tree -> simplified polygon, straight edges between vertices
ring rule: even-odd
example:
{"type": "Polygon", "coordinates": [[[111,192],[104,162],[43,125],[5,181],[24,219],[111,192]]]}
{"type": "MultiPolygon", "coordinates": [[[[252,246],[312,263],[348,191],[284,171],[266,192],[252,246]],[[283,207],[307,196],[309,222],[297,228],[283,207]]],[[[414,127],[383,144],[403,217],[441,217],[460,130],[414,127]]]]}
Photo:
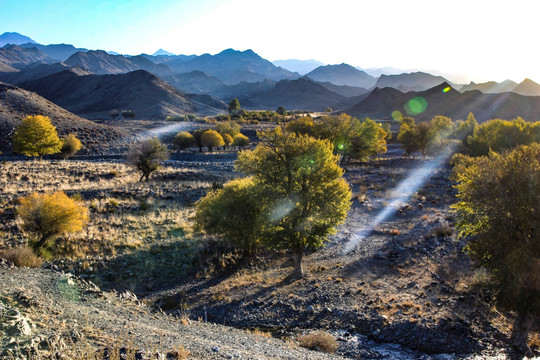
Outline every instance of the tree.
{"type": "Polygon", "coordinates": [[[52,194],[42,194],[34,193],[30,195],[19,199],[19,205],[17,212],[23,223],[23,229],[34,237],[31,246],[37,253],[41,253],[49,248],[57,237],[63,234],[81,231],[88,220],[88,210],[83,203],[76,201],[60,191],[52,194]]]}
{"type": "Polygon", "coordinates": [[[214,147],[223,146],[225,143],[222,136],[216,131],[211,129],[204,132],[201,137],[201,142],[203,146],[207,146],[209,150],[211,153],[214,147]]]}
{"type": "Polygon", "coordinates": [[[224,145],[225,148],[233,143],[233,137],[230,136],[232,135],[226,134],[225,134],[221,137],[223,137],[224,145]]]}
{"type": "Polygon", "coordinates": [[[61,151],[62,157],[67,158],[72,156],[76,153],[82,149],[82,144],[80,140],[73,134],[69,134],[68,136],[63,139],[62,140],[62,146],[61,151]]]}
{"type": "Polygon", "coordinates": [[[478,124],[474,116],[471,111],[468,116],[466,121],[456,121],[455,128],[453,132],[450,137],[454,139],[460,140],[464,146],[469,147],[468,137],[473,134],[475,129],[478,125],[478,124]]]}
{"type": "Polygon", "coordinates": [[[308,116],[300,117],[296,119],[292,120],[285,125],[285,130],[291,132],[298,134],[306,134],[311,136],[315,136],[315,125],[313,119],[308,116]]]}
{"type": "Polygon", "coordinates": [[[430,124],[426,122],[423,122],[419,124],[414,128],[414,134],[416,139],[416,143],[420,152],[424,158],[429,149],[430,141],[430,128],[430,124]]]}
{"type": "Polygon", "coordinates": [[[286,115],[286,110],[283,106],[280,106],[276,109],[276,113],[283,116],[286,115]]]}
{"type": "Polygon", "coordinates": [[[174,146],[178,148],[178,151],[182,151],[194,145],[195,145],[195,139],[193,135],[186,131],[182,131],[177,133],[173,141],[174,146]]]}
{"type": "Polygon", "coordinates": [[[41,161],[43,155],[59,153],[62,147],[62,143],[58,136],[56,129],[51,123],[50,118],[40,115],[35,116],[28,116],[23,119],[21,124],[17,127],[13,136],[13,148],[14,152],[23,154],[27,156],[39,156],[41,161]]]}
{"type": "Polygon", "coordinates": [[[351,192],[347,183],[342,177],[343,171],[338,164],[338,157],[332,153],[334,146],[327,140],[320,140],[304,135],[297,135],[293,133],[283,133],[281,127],[258,133],[261,141],[255,150],[240,152],[235,166],[237,170],[252,176],[264,197],[263,203],[267,204],[267,222],[264,227],[263,239],[268,248],[291,249],[295,266],[292,277],[303,277],[302,259],[306,247],[315,249],[321,247],[327,240],[327,236],[335,231],[336,226],[344,221],[350,205],[351,192]]]}
{"type": "Polygon", "coordinates": [[[242,178],[227,182],[222,189],[216,190],[209,193],[197,203],[197,210],[195,218],[198,227],[209,233],[222,236],[229,242],[245,251],[249,257],[255,254],[261,234],[263,221],[263,209],[259,189],[253,179],[249,178],[242,178]]]}
{"type": "Polygon", "coordinates": [[[193,135],[195,142],[195,143],[199,149],[199,152],[202,152],[203,145],[202,140],[202,135],[208,130],[206,129],[198,129],[193,131],[193,135]]]}
{"type": "Polygon", "coordinates": [[[229,114],[234,115],[241,109],[239,101],[236,97],[229,102],[228,109],[229,114]]]}
{"type": "Polygon", "coordinates": [[[240,133],[236,135],[233,140],[233,145],[236,146],[241,149],[242,148],[248,145],[249,145],[249,138],[246,136],[240,133]]]}
{"type": "Polygon", "coordinates": [[[397,138],[402,145],[409,159],[411,154],[419,150],[419,148],[416,136],[414,123],[413,121],[412,126],[403,121],[400,127],[400,131],[397,138]]]}
{"type": "Polygon", "coordinates": [[[527,336],[535,317],[540,314],[540,143],[520,147],[509,153],[501,155],[493,152],[487,157],[472,158],[464,155],[456,155],[453,160],[454,166],[453,178],[457,181],[458,201],[454,206],[458,216],[457,225],[461,236],[471,236],[466,248],[471,257],[491,273],[497,290],[497,303],[503,308],[516,311],[518,315],[512,330],[512,340],[515,347],[528,353],[527,336]]]}
{"type": "Polygon", "coordinates": [[[383,125],[382,123],[382,128],[385,132],[386,133],[385,140],[388,143],[392,138],[391,128],[390,123],[386,122],[383,125]]]}
{"type": "Polygon", "coordinates": [[[226,121],[227,122],[218,123],[216,126],[215,130],[220,134],[223,136],[226,134],[230,135],[233,139],[239,132],[240,134],[241,127],[238,123],[234,122],[226,121]]]}
{"type": "Polygon", "coordinates": [[[168,159],[168,154],[167,147],[161,143],[157,137],[145,139],[129,148],[127,155],[127,162],[138,170],[141,174],[139,181],[145,180],[148,181],[150,174],[158,169],[160,161],[164,161],[168,159]]]}

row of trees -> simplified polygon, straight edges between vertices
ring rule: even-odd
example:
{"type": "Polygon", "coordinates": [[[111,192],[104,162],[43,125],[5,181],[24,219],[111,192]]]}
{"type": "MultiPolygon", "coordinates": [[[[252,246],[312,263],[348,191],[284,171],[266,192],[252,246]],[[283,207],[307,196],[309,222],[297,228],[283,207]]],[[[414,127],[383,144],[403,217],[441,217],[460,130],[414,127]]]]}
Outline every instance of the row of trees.
{"type": "Polygon", "coordinates": [[[327,116],[319,117],[314,119],[308,116],[293,120],[286,124],[285,130],[299,134],[308,135],[321,140],[328,140],[333,146],[333,153],[340,156],[342,162],[354,160],[367,161],[371,156],[386,152],[386,141],[392,137],[388,127],[385,128],[381,125],[372,120],[368,119],[361,121],[346,114],[342,114],[337,116],[327,116]]]}
{"type": "Polygon", "coordinates": [[[415,152],[421,152],[423,156],[427,154],[435,154],[451,142],[458,143],[463,151],[474,156],[488,155],[490,150],[498,152],[502,150],[514,148],[519,145],[525,145],[540,141],[540,122],[527,122],[520,118],[509,121],[498,119],[491,120],[479,125],[471,112],[465,121],[461,120],[454,122],[449,118],[444,116],[436,116],[429,122],[415,124],[415,120],[410,117],[402,117],[398,139],[409,156],[415,152]]]}
{"type": "Polygon", "coordinates": [[[216,125],[215,129],[200,129],[196,130],[191,133],[184,131],[177,133],[173,141],[174,146],[176,147],[178,151],[181,151],[194,146],[198,147],[200,152],[202,152],[203,147],[207,147],[210,152],[215,148],[222,146],[225,148],[228,146],[237,146],[239,149],[249,145],[249,138],[246,136],[240,133],[240,126],[234,122],[224,122],[216,125]]]}
{"type": "Polygon", "coordinates": [[[50,118],[40,115],[28,116],[23,119],[21,123],[16,129],[13,135],[13,151],[28,156],[39,156],[41,160],[43,155],[54,154],[60,153],[62,157],[66,158],[72,156],[82,148],[82,144],[78,138],[73,134],[68,135],[62,139],[59,138],[56,128],[51,122],[50,118]]]}

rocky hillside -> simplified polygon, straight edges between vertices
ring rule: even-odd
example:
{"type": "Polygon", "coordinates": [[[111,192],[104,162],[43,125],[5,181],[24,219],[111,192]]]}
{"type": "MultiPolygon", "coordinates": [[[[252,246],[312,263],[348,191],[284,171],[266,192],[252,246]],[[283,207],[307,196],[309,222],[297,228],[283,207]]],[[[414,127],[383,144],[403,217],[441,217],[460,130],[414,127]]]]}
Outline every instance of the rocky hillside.
{"type": "Polygon", "coordinates": [[[78,75],[87,75],[92,74],[84,68],[76,67],[71,67],[63,63],[55,63],[51,64],[43,63],[34,63],[24,67],[21,70],[13,72],[0,72],[0,81],[16,85],[24,82],[38,79],[66,70],[70,70],[78,75]]]}
{"type": "Polygon", "coordinates": [[[29,115],[44,115],[50,117],[52,122],[57,128],[61,137],[74,132],[82,142],[87,151],[91,150],[99,152],[108,150],[108,144],[120,139],[125,138],[126,134],[122,131],[106,126],[97,124],[88,120],[82,118],[64,109],[44,98],[32,92],[10,85],[0,83],[0,151],[7,152],[11,151],[11,136],[15,128],[21,121],[25,117],[29,115]]]}
{"type": "Polygon", "coordinates": [[[43,353],[50,351],[58,358],[72,358],[77,352],[87,354],[89,349],[113,351],[133,352],[137,359],[147,359],[159,352],[159,358],[176,359],[307,359],[320,360],[343,359],[343,357],[303,349],[295,344],[214,324],[192,321],[153,311],[142,303],[131,293],[103,292],[91,283],[62,272],[43,269],[14,268],[0,259],[0,316],[0,357],[14,354],[25,357],[39,349],[43,353]]]}
{"type": "Polygon", "coordinates": [[[52,63],[56,61],[49,57],[34,47],[30,48],[23,48],[19,46],[15,45],[6,45],[0,49],[0,63],[4,64],[17,69],[21,69],[26,66],[33,63],[37,62],[41,62],[52,63]]]}
{"type": "Polygon", "coordinates": [[[164,119],[167,115],[176,116],[190,113],[211,114],[225,110],[225,104],[221,103],[223,107],[219,109],[215,108],[216,102],[212,100],[210,104],[201,102],[201,99],[194,100],[157,77],[143,70],[139,70],[130,73],[114,75],[94,75],[80,76],[72,71],[65,71],[51,75],[47,77],[21,84],[22,87],[35,92],[72,112],[85,117],[107,119],[111,110],[131,109],[135,114],[135,118],[152,119],[164,119]]]}

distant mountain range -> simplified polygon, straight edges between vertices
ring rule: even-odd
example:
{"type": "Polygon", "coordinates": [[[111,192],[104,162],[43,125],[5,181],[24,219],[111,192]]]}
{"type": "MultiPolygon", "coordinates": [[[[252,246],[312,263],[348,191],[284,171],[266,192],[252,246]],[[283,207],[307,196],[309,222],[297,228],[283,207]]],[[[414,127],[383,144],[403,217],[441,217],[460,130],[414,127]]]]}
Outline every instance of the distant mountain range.
{"type": "Polygon", "coordinates": [[[346,64],[340,64],[338,65],[331,65],[321,66],[306,74],[306,77],[321,82],[329,82],[336,85],[340,85],[364,88],[371,88],[376,84],[377,79],[358,69],[346,64]]]}
{"type": "Polygon", "coordinates": [[[130,73],[111,75],[89,75],[81,76],[71,70],[66,70],[40,79],[21,83],[21,87],[34,92],[78,115],[93,119],[108,118],[111,110],[131,109],[135,114],[136,118],[151,119],[162,119],[169,115],[174,116],[196,113],[214,114],[225,111],[226,107],[224,103],[211,98],[185,94],[181,92],[154,75],[144,70],[138,70],[130,73]]]}
{"type": "Polygon", "coordinates": [[[187,113],[212,114],[223,111],[231,99],[238,98],[245,109],[275,109],[280,105],[288,109],[321,111],[330,108],[336,111],[344,111],[360,117],[389,118],[392,111],[398,110],[404,113],[407,101],[414,97],[424,97],[427,102],[426,110],[413,116],[421,120],[438,114],[463,119],[471,110],[480,121],[487,116],[511,117],[522,116],[530,120],[537,120],[537,97],[540,98],[540,85],[527,78],[519,84],[509,80],[503,82],[471,83],[466,85],[454,84],[443,77],[424,72],[385,74],[398,70],[387,68],[362,70],[347,64],[325,65],[314,60],[278,60],[273,63],[261,57],[251,50],[240,51],[228,49],[214,55],[176,55],[161,49],[152,55],[144,54],[135,56],[119,55],[112,52],[82,49],[68,44],[42,45],[25,36],[15,33],[3,33],[0,39],[0,81],[20,86],[35,92],[74,113],[91,118],[108,117],[108,111],[115,109],[132,109],[139,118],[159,119],[169,115],[181,115],[187,113]]]}
{"type": "Polygon", "coordinates": [[[451,88],[450,84],[445,82],[428,90],[415,92],[413,91],[405,93],[393,88],[376,89],[354,106],[344,109],[343,112],[355,116],[382,119],[392,119],[392,111],[399,111],[405,115],[409,115],[420,121],[428,121],[436,115],[448,116],[454,120],[465,119],[471,111],[479,123],[493,118],[512,119],[520,116],[527,120],[540,120],[540,96],[525,96],[510,92],[498,94],[485,94],[478,90],[468,91],[462,93],[451,88]],[[413,99],[422,98],[426,106],[424,111],[417,113],[407,112],[407,103],[413,99]]]}

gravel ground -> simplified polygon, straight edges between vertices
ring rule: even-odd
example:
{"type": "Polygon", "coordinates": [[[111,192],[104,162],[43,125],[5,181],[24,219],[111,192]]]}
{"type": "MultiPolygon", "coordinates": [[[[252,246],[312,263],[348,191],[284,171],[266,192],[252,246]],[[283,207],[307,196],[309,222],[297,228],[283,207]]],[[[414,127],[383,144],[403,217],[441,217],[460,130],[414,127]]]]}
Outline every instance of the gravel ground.
{"type": "Polygon", "coordinates": [[[0,268],[0,302],[19,311],[30,327],[20,326],[21,332],[8,328],[4,317],[0,329],[4,332],[1,338],[0,349],[6,350],[15,348],[17,344],[43,344],[44,340],[62,337],[69,337],[74,341],[81,336],[91,339],[96,343],[107,343],[107,340],[117,341],[122,338],[132,339],[134,345],[143,348],[149,344],[158,344],[158,348],[168,350],[181,345],[192,353],[189,359],[343,359],[343,357],[304,349],[293,343],[254,334],[228,327],[206,323],[191,321],[185,324],[175,317],[153,312],[145,305],[135,300],[133,294],[102,292],[91,284],[70,275],[46,269],[11,268],[3,264],[0,268]]]}

